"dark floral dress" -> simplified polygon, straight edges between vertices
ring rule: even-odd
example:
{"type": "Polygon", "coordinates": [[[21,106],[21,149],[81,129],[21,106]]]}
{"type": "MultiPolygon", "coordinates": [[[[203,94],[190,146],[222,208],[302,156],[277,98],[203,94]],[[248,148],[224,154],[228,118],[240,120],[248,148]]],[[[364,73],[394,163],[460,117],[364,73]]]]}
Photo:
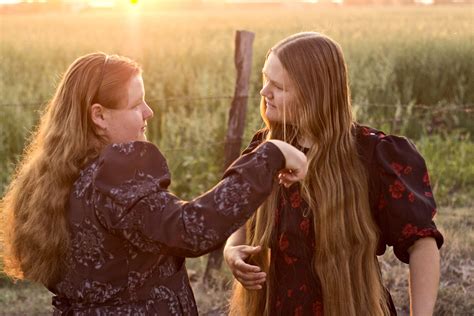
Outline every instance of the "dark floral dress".
{"type": "MultiPolygon", "coordinates": [[[[357,125],[353,128],[356,137],[359,156],[366,167],[369,178],[369,199],[372,213],[381,233],[376,255],[383,255],[387,246],[392,246],[397,257],[404,263],[409,263],[408,249],[419,238],[434,237],[439,248],[443,245],[443,237],[437,229],[432,219],[436,212],[436,206],[433,196],[425,163],[413,144],[406,138],[389,135],[371,128],[357,125]]],[[[276,233],[271,246],[271,265],[270,270],[275,272],[271,276],[275,286],[271,296],[271,315],[293,316],[306,315],[323,315],[322,294],[318,278],[313,272],[311,265],[315,243],[313,222],[308,205],[300,194],[300,184],[294,184],[289,189],[282,188],[276,216],[276,233]]],[[[255,134],[245,153],[256,147],[265,137],[265,129],[255,134]]],[[[389,295],[389,304],[392,315],[396,315],[396,310],[389,295]]]]}
{"type": "Polygon", "coordinates": [[[54,315],[197,315],[196,305],[187,275],[184,257],[200,256],[220,246],[228,236],[245,222],[270,193],[275,175],[284,165],[284,156],[274,144],[266,143],[235,161],[224,174],[223,180],[208,192],[189,202],[181,200],[169,192],[170,176],[165,159],[154,145],[144,142],[108,145],[98,158],[87,165],[81,172],[72,189],[67,216],[70,228],[71,243],[63,275],[58,282],[49,286],[53,294],[54,315]]]}

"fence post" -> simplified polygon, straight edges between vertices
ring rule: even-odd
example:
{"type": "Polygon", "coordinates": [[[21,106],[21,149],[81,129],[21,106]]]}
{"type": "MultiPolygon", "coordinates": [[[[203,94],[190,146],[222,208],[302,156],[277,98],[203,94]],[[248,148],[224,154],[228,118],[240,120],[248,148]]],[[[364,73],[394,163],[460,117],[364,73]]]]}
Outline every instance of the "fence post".
{"type": "MultiPolygon", "coordinates": [[[[234,61],[237,72],[237,76],[234,95],[229,112],[228,126],[225,144],[225,148],[224,171],[240,154],[241,146],[245,123],[246,112],[248,97],[249,83],[252,65],[252,46],[255,34],[247,31],[237,31],[235,38],[235,50],[234,61]]],[[[213,274],[220,269],[222,262],[222,246],[209,254],[207,265],[203,278],[204,283],[210,285],[214,279],[213,274]]]]}

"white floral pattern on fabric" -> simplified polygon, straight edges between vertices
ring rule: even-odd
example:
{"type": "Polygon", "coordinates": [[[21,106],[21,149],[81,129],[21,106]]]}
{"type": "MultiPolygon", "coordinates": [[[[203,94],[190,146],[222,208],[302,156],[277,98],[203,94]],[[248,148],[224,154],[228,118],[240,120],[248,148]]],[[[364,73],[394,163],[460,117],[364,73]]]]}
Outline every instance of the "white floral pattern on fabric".
{"type": "Polygon", "coordinates": [[[199,212],[197,212],[195,208],[188,208],[183,211],[183,220],[186,231],[182,236],[183,240],[188,244],[189,244],[194,251],[204,250],[209,248],[213,246],[219,239],[219,234],[213,229],[206,227],[205,222],[205,217],[199,212]]]}
{"type": "Polygon", "coordinates": [[[241,181],[238,177],[234,176],[230,176],[222,181],[224,184],[218,187],[216,191],[214,196],[214,200],[217,205],[217,210],[221,213],[225,215],[233,214],[235,217],[244,206],[248,205],[249,201],[248,200],[251,193],[251,189],[250,184],[241,181]]]}
{"type": "Polygon", "coordinates": [[[153,144],[145,142],[108,145],[102,152],[99,157],[84,168],[72,188],[67,212],[71,244],[65,259],[64,270],[57,283],[47,286],[56,295],[53,299],[54,315],[197,315],[197,310],[184,263],[184,257],[204,254],[221,244],[239,225],[245,221],[270,193],[274,176],[283,165],[284,157],[274,144],[265,146],[235,162],[227,171],[222,181],[212,190],[191,201],[182,201],[167,190],[170,183],[170,177],[165,158],[153,144]]]}
{"type": "Polygon", "coordinates": [[[76,198],[81,198],[86,197],[86,202],[90,203],[91,197],[85,195],[88,193],[92,193],[90,189],[92,185],[94,172],[95,173],[99,166],[97,161],[93,161],[85,170],[81,170],[78,180],[77,179],[73,185],[73,192],[76,198]]]}
{"type": "Polygon", "coordinates": [[[178,316],[183,314],[180,308],[179,300],[175,293],[172,290],[165,286],[161,285],[153,288],[150,297],[155,300],[159,302],[162,301],[166,301],[168,308],[169,315],[178,316]]]}
{"type": "Polygon", "coordinates": [[[71,245],[73,254],[72,255],[78,263],[86,267],[92,267],[95,269],[100,269],[104,264],[106,260],[113,260],[115,257],[104,249],[104,236],[96,225],[92,224],[90,218],[85,218],[81,224],[74,224],[77,229],[81,226],[81,228],[71,241],[71,245]]]}

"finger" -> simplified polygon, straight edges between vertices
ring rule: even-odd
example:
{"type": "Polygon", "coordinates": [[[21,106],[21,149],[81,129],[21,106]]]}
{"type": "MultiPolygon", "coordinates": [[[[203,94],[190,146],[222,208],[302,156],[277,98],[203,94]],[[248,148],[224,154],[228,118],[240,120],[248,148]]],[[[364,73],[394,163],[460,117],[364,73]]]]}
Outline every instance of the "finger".
{"type": "Polygon", "coordinates": [[[239,250],[243,252],[248,255],[255,254],[261,251],[261,247],[260,245],[256,246],[243,245],[239,247],[239,250]]]}
{"type": "Polygon", "coordinates": [[[240,271],[247,273],[253,273],[260,272],[261,270],[259,266],[252,265],[247,263],[242,260],[237,260],[234,265],[234,267],[240,271]]]}
{"type": "Polygon", "coordinates": [[[261,290],[262,288],[262,286],[260,285],[253,285],[255,286],[248,286],[250,287],[243,286],[248,290],[261,290]]]}
{"type": "Polygon", "coordinates": [[[234,274],[236,277],[237,278],[242,281],[254,281],[264,279],[266,278],[266,274],[265,272],[253,273],[247,273],[237,270],[236,269],[234,274]]]}
{"type": "Polygon", "coordinates": [[[240,282],[244,285],[249,286],[257,285],[262,284],[266,282],[266,278],[261,278],[254,280],[246,280],[241,278],[239,281],[240,282]]]}
{"type": "Polygon", "coordinates": [[[283,180],[285,182],[296,182],[301,180],[304,179],[304,173],[297,171],[293,172],[295,173],[290,174],[286,174],[280,179],[283,180]]]}
{"type": "Polygon", "coordinates": [[[251,286],[260,285],[266,282],[266,277],[260,278],[253,280],[247,280],[239,276],[236,276],[234,275],[235,278],[238,282],[247,287],[247,286],[251,286]]]}

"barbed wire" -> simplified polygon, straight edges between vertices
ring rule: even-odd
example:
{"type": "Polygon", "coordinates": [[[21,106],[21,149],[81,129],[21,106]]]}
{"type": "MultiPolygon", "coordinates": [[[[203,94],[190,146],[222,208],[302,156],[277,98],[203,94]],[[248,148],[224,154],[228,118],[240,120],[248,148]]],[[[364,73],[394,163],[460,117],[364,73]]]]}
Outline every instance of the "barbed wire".
{"type": "MultiPolygon", "coordinates": [[[[356,108],[366,108],[370,107],[387,108],[397,109],[398,107],[405,108],[424,109],[434,111],[437,113],[441,112],[456,111],[468,113],[474,112],[474,104],[457,104],[449,103],[445,105],[441,105],[433,104],[435,105],[417,104],[402,104],[398,103],[392,104],[378,104],[353,102],[352,106],[356,108]]],[[[171,103],[183,101],[201,101],[224,100],[233,100],[235,96],[223,95],[221,96],[191,96],[181,97],[161,98],[145,100],[150,104],[163,103],[171,103]]],[[[0,108],[4,108],[12,106],[15,107],[23,107],[44,106],[50,101],[46,101],[41,101],[13,102],[9,102],[0,104],[0,108]]],[[[236,98],[246,98],[252,100],[260,100],[261,96],[240,96],[236,98]]],[[[187,104],[176,105],[179,106],[186,106],[187,104]]]]}
{"type": "MultiPolygon", "coordinates": [[[[146,102],[149,103],[172,103],[178,101],[195,101],[216,100],[233,99],[233,96],[188,96],[184,97],[173,97],[167,98],[147,99],[146,102]]],[[[37,101],[17,102],[8,102],[0,104],[0,107],[17,106],[28,107],[32,106],[45,105],[50,102],[47,100],[37,101]]],[[[245,96],[241,96],[238,98],[246,98],[250,99],[255,98],[259,98],[261,97],[245,96]]]]}
{"type": "Polygon", "coordinates": [[[204,144],[198,144],[185,146],[177,147],[170,147],[168,148],[164,147],[164,148],[160,147],[160,150],[166,153],[168,152],[179,151],[189,151],[190,148],[211,148],[217,146],[222,146],[222,150],[226,144],[242,144],[244,139],[242,138],[232,140],[228,140],[211,142],[207,142],[204,144]]]}
{"type": "MultiPolygon", "coordinates": [[[[419,104],[377,104],[352,102],[355,109],[376,108],[389,108],[394,110],[401,109],[406,112],[412,110],[421,110],[424,112],[410,113],[406,113],[400,117],[395,116],[391,118],[385,119],[376,118],[363,120],[372,125],[377,125],[392,124],[401,124],[409,120],[420,119],[442,113],[447,112],[451,112],[474,113],[474,104],[456,104],[450,103],[442,105],[437,104],[433,105],[419,104]]],[[[146,100],[149,104],[185,102],[225,100],[231,100],[235,98],[226,94],[221,96],[190,96],[182,97],[160,98],[146,100]]],[[[162,151],[167,153],[189,151],[196,148],[214,148],[217,146],[221,146],[223,150],[226,144],[238,143],[243,144],[243,138],[211,142],[203,144],[192,144],[174,147],[159,147],[162,151]]],[[[29,101],[20,103],[6,103],[0,104],[0,111],[2,107],[14,106],[21,107],[44,106],[50,101],[29,101]]],[[[246,98],[250,100],[260,100],[261,96],[241,96],[237,98],[246,98]]],[[[184,103],[182,104],[174,104],[174,106],[185,106],[190,103],[184,103]]]]}

